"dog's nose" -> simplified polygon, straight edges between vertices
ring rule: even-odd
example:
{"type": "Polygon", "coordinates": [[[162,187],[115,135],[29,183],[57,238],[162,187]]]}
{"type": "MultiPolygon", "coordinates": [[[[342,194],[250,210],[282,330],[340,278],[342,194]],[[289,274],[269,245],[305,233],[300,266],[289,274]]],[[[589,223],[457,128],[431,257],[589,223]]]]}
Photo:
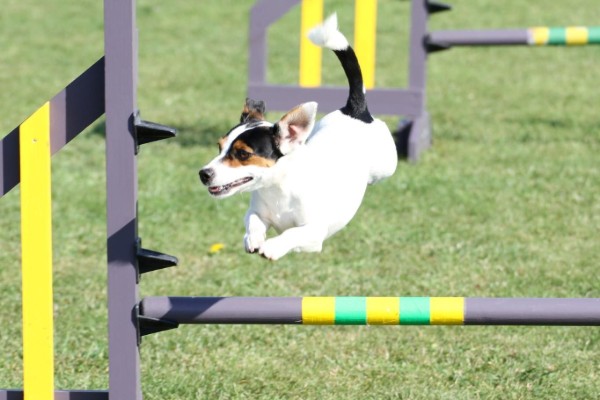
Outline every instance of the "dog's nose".
{"type": "Polygon", "coordinates": [[[203,184],[207,185],[213,177],[215,173],[213,168],[204,168],[199,171],[200,180],[201,180],[203,184]]]}

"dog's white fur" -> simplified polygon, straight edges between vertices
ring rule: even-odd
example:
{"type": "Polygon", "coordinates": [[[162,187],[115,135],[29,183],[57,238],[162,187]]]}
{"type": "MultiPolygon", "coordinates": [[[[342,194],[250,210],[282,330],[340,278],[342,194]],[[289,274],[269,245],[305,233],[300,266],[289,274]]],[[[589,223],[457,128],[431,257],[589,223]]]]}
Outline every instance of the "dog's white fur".
{"type": "MultiPolygon", "coordinates": [[[[232,168],[222,163],[228,147],[245,129],[245,125],[241,125],[230,133],[220,155],[205,167],[214,169],[213,185],[228,185],[233,182],[240,185],[230,188],[221,198],[242,191],[252,191],[250,205],[245,217],[246,233],[244,239],[246,252],[257,252],[269,259],[276,260],[291,251],[321,252],[323,241],[347,225],[359,208],[367,186],[392,175],[397,167],[397,155],[394,141],[386,124],[377,118],[370,124],[337,111],[330,113],[315,124],[317,103],[311,102],[300,105],[280,120],[281,134],[280,150],[284,155],[271,167],[247,166],[232,168]],[[267,232],[272,226],[280,235],[267,239],[267,232]]],[[[308,35],[315,43],[335,50],[347,48],[348,41],[337,29],[335,14],[308,35]]],[[[261,124],[272,125],[264,120],[261,124]]]]}

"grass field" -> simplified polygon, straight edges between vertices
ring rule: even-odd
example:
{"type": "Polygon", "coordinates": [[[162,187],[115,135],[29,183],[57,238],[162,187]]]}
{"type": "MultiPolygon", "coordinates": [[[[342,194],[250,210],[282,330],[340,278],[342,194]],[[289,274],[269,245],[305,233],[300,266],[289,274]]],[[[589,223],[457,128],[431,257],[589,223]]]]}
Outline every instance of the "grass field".
{"type": "MultiPolygon", "coordinates": [[[[415,165],[402,162],[393,178],[370,188],[356,217],[347,228],[326,242],[322,254],[292,254],[274,264],[242,252],[243,218],[249,196],[244,195],[222,201],[212,200],[198,182],[197,170],[216,154],[216,139],[235,123],[245,96],[248,14],[253,1],[137,1],[140,48],[138,102],[144,118],[179,128],[178,139],[143,147],[139,157],[139,231],[147,247],[179,256],[181,266],[143,276],[141,295],[306,296],[310,295],[556,297],[600,297],[599,259],[600,193],[600,93],[598,86],[600,47],[455,49],[429,56],[428,104],[434,124],[434,147],[415,165]],[[214,243],[224,243],[224,250],[212,255],[209,250],[214,243]]],[[[187,326],[145,338],[141,347],[143,393],[147,399],[594,399],[600,392],[600,331],[596,328],[536,327],[366,327],[222,326],[187,326]]],[[[102,119],[53,158],[53,210],[56,388],[104,389],[108,384],[106,293],[104,141],[102,119]]],[[[0,21],[0,134],[4,136],[103,54],[102,2],[90,0],[4,0],[0,21]]],[[[431,17],[431,29],[581,25],[599,25],[600,11],[596,0],[558,1],[453,1],[454,10],[431,17]]],[[[0,260],[0,388],[22,387],[20,304],[20,239],[19,188],[1,199],[0,260]]],[[[405,1],[379,0],[376,86],[402,86],[406,83],[409,4],[405,1]]],[[[272,29],[269,80],[291,84],[297,80],[299,11],[295,9],[272,29]]],[[[353,2],[327,0],[325,13],[337,10],[342,28],[351,38],[353,2]]],[[[324,83],[341,84],[344,78],[334,57],[324,53],[324,83]]]]}

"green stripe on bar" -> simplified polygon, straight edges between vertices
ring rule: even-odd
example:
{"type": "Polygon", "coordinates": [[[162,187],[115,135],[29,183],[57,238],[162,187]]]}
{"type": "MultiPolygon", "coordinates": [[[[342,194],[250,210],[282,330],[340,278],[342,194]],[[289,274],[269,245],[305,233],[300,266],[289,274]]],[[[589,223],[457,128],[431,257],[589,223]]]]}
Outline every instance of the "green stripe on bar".
{"type": "Polygon", "coordinates": [[[400,297],[400,325],[430,325],[430,297],[400,297]]]}
{"type": "Polygon", "coordinates": [[[600,44],[600,27],[588,27],[588,43],[591,44],[600,44]]]}
{"type": "Polygon", "coordinates": [[[335,297],[335,325],[365,325],[367,321],[366,304],[366,297],[335,297]]]}
{"type": "Polygon", "coordinates": [[[549,31],[549,36],[547,44],[552,45],[565,45],[566,43],[566,28],[562,27],[557,27],[559,28],[550,28],[549,31]]]}

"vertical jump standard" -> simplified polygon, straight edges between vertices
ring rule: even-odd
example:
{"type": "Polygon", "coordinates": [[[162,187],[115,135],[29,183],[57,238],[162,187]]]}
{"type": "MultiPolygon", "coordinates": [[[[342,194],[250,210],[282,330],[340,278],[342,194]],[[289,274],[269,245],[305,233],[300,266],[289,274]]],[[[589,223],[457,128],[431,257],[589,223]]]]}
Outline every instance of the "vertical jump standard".
{"type": "MultiPolygon", "coordinates": [[[[172,128],[140,120],[137,104],[137,56],[136,11],[134,0],[104,0],[105,55],[18,127],[0,140],[0,197],[21,182],[22,244],[24,389],[0,390],[0,400],[142,400],[139,351],[142,336],[174,328],[181,324],[225,323],[230,324],[379,325],[600,325],[600,298],[534,298],[388,297],[150,297],[139,299],[140,274],[176,265],[175,257],[142,248],[137,228],[137,155],[141,144],[175,136],[172,128]],[[107,255],[108,281],[109,388],[105,390],[54,390],[52,293],[51,188],[50,157],[102,115],[106,114],[107,255]]],[[[413,0],[412,35],[418,39],[411,42],[421,49],[411,55],[411,90],[397,92],[373,91],[378,99],[409,99],[413,96],[419,101],[409,106],[424,109],[424,96],[413,89],[420,85],[423,90],[426,30],[423,22],[434,3],[413,0]]],[[[297,2],[261,0],[254,8],[253,18],[257,19],[256,10],[269,5],[279,15],[297,2]]],[[[251,25],[251,47],[256,46],[254,34],[266,27],[273,16],[264,15],[258,27],[251,25]]],[[[254,81],[252,90],[266,94],[279,90],[271,87],[261,87],[254,81]]],[[[313,99],[313,93],[328,97],[327,92],[304,92],[293,94],[313,99]]],[[[597,39],[597,31],[588,32],[588,41],[597,39]]],[[[250,73],[255,73],[257,66],[251,59],[250,73]]],[[[447,34],[444,43],[451,43],[447,34]]]]}

